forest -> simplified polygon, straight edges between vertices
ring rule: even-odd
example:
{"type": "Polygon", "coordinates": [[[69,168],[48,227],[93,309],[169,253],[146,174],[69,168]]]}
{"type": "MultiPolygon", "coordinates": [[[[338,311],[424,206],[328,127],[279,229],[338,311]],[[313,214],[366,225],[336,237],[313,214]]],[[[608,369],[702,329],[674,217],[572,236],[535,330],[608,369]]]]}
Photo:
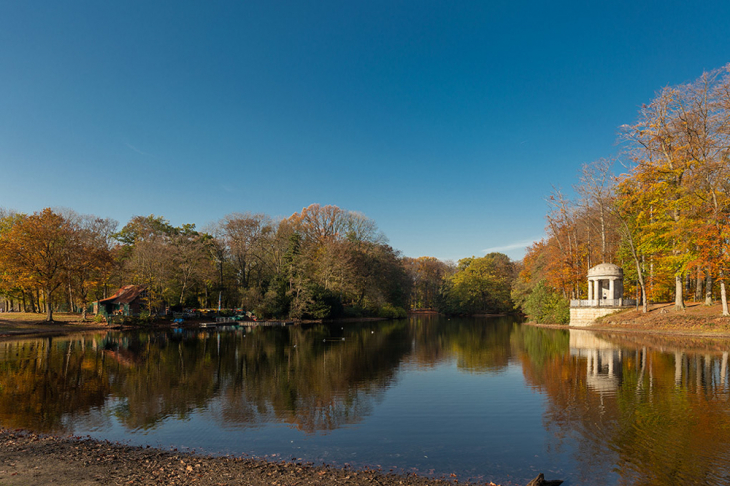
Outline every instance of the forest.
{"type": "Polygon", "coordinates": [[[47,208],[31,215],[4,210],[0,214],[0,293],[7,309],[46,313],[46,320],[53,321],[53,311],[80,312],[85,319],[91,303],[111,295],[122,286],[132,284],[144,286],[147,292],[146,318],[154,317],[172,308],[249,310],[261,318],[324,319],[347,317],[404,317],[409,309],[433,309],[452,314],[500,313],[512,310],[510,294],[516,266],[505,255],[496,253],[463,259],[455,264],[430,257],[406,258],[390,246],[374,221],[359,213],[334,206],[313,204],[286,218],[275,219],[263,214],[230,214],[201,232],[192,223],[174,227],[163,216],[135,216],[121,228],[116,221],[91,215],[80,215],[71,210],[47,208]]]}
{"type": "Polygon", "coordinates": [[[683,309],[687,300],[722,303],[722,315],[729,316],[725,285],[730,261],[730,65],[705,73],[690,83],[662,88],[649,103],[642,106],[635,122],[619,127],[620,154],[584,164],[569,196],[556,187],[547,198],[546,237],[529,247],[522,262],[514,262],[499,252],[447,263],[432,257],[408,258],[390,246],[375,222],[362,214],[330,205],[313,204],[286,218],[273,218],[264,214],[232,213],[201,231],[193,223],[174,227],[163,216],[135,216],[120,229],[118,222],[65,209],[47,209],[28,215],[0,208],[0,293],[5,309],[45,312],[50,321],[54,310],[86,313],[90,303],[110,295],[124,284],[144,285],[148,292],[149,316],[171,307],[247,309],[262,317],[305,319],[376,316],[401,318],[409,310],[430,309],[453,315],[503,313],[517,309],[536,322],[566,323],[569,315],[569,300],[587,297],[587,269],[604,262],[616,263],[624,269],[625,298],[636,298],[646,313],[649,303],[674,301],[676,309],[683,309]]]}
{"type": "Polygon", "coordinates": [[[718,299],[722,304],[722,315],[728,316],[726,281],[728,273],[730,234],[730,70],[730,65],[703,74],[694,81],[661,89],[650,103],[641,106],[636,122],[619,127],[620,154],[582,165],[572,198],[555,188],[548,198],[547,237],[528,248],[512,292],[515,303],[533,320],[540,322],[568,322],[569,299],[587,298],[587,269],[602,262],[616,263],[624,269],[625,297],[637,299],[645,313],[649,302],[675,302],[675,309],[682,310],[688,298],[710,304],[718,299]],[[623,168],[622,175],[613,174],[623,168]]]}

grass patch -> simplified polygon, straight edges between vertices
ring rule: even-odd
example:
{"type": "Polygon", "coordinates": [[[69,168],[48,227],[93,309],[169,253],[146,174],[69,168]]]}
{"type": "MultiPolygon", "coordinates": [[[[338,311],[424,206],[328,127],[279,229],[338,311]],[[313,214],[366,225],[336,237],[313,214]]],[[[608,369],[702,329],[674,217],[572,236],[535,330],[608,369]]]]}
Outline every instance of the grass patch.
{"type": "Polygon", "coordinates": [[[88,318],[86,323],[81,322],[81,314],[73,313],[53,313],[54,323],[49,323],[45,322],[46,314],[17,312],[8,312],[6,313],[0,313],[0,331],[12,331],[34,329],[56,329],[60,325],[81,324],[79,325],[93,324],[93,320],[88,318]]]}

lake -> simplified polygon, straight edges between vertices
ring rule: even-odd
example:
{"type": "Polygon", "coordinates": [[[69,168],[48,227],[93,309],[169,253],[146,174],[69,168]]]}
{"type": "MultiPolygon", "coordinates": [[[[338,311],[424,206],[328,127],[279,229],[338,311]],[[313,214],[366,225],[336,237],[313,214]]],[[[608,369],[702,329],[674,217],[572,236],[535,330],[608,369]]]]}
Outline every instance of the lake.
{"type": "Polygon", "coordinates": [[[467,318],[415,317],[403,320],[366,323],[154,332],[112,332],[0,342],[0,422],[1,426],[215,454],[251,455],[276,460],[294,460],[452,477],[477,482],[524,485],[542,471],[548,479],[566,479],[566,485],[591,484],[730,484],[730,390],[728,382],[728,339],[672,339],[640,334],[609,335],[580,330],[557,330],[521,325],[508,318],[467,318]]]}

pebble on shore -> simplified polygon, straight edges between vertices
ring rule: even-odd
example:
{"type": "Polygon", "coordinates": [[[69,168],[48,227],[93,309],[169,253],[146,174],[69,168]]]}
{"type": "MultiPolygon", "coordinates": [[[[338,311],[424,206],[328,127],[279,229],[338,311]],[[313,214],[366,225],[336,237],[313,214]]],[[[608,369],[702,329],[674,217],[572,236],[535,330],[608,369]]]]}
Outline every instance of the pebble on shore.
{"type": "Polygon", "coordinates": [[[456,480],[426,478],[411,474],[399,475],[371,469],[360,470],[319,466],[298,462],[274,462],[246,457],[216,456],[205,456],[74,437],[60,437],[36,434],[31,432],[0,429],[0,482],[16,485],[54,484],[71,486],[100,484],[127,485],[184,485],[224,486],[245,485],[256,486],[363,485],[400,486],[405,485],[440,486],[460,484],[456,480]]]}

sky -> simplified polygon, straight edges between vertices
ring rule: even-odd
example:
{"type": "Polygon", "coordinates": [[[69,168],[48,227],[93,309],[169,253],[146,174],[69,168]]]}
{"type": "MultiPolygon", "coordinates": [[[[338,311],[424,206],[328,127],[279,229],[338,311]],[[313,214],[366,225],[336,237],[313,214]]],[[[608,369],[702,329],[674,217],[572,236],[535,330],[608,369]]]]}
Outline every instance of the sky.
{"type": "Polygon", "coordinates": [[[126,222],[135,215],[162,215],[174,225],[194,223],[201,229],[231,213],[254,212],[284,218],[315,202],[361,212],[375,221],[394,247],[409,257],[432,256],[448,261],[498,250],[520,260],[527,245],[545,236],[546,198],[556,186],[569,194],[582,164],[619,155],[618,126],[636,121],[639,108],[665,86],[688,82],[730,62],[730,2],[724,1],[437,1],[359,0],[173,1],[23,1],[0,1],[0,207],[30,213],[51,206],[126,222]]]}

